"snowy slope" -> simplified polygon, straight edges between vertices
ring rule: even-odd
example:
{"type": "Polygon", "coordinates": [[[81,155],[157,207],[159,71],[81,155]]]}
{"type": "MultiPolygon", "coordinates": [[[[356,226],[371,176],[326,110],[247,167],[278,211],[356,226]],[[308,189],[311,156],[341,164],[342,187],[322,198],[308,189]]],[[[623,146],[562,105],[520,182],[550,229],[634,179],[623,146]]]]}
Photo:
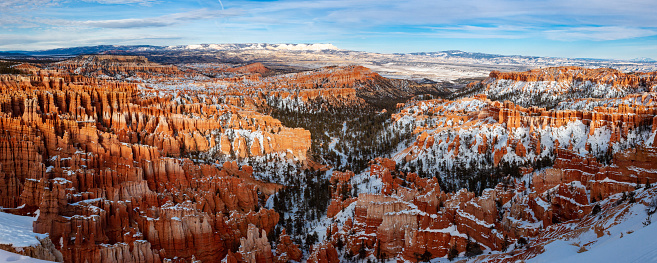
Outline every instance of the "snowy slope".
{"type": "Polygon", "coordinates": [[[14,253],[9,252],[4,250],[0,250],[0,263],[6,263],[10,262],[13,263],[43,263],[52,262],[50,261],[41,260],[29,257],[14,253]]]}
{"type": "Polygon", "coordinates": [[[528,239],[528,245],[522,246],[515,244],[508,250],[504,252],[494,251],[490,255],[485,254],[475,258],[466,259],[470,262],[534,262],[538,263],[551,262],[616,262],[620,263],[631,262],[657,262],[657,224],[653,223],[651,219],[654,215],[648,215],[648,208],[654,211],[657,206],[657,188],[653,187],[649,189],[644,188],[636,190],[636,203],[622,198],[622,194],[617,194],[597,203],[602,208],[600,213],[588,215],[580,220],[574,220],[549,226],[540,235],[528,239]]]}
{"type": "Polygon", "coordinates": [[[34,245],[39,245],[40,243],[36,238],[44,238],[48,236],[45,234],[39,234],[32,231],[32,224],[36,219],[35,217],[21,216],[0,212],[0,244],[11,244],[16,248],[34,245]]]}
{"type": "MultiPolygon", "coordinates": [[[[0,244],[10,244],[15,248],[19,249],[23,247],[42,245],[37,238],[44,238],[48,236],[46,234],[33,233],[32,228],[33,223],[37,217],[20,216],[2,212],[0,212],[0,244]]],[[[0,249],[0,263],[9,262],[31,262],[29,263],[50,262],[13,253],[0,249]]]]}
{"type": "Polygon", "coordinates": [[[279,44],[257,43],[248,43],[246,44],[200,44],[176,46],[170,46],[166,48],[169,50],[201,50],[206,51],[229,50],[237,51],[238,50],[258,50],[281,51],[311,51],[334,50],[338,50],[337,47],[329,43],[303,44],[279,44]]]}
{"type": "Polygon", "coordinates": [[[527,262],[571,262],[575,263],[580,262],[657,262],[657,224],[650,224],[644,227],[644,223],[647,216],[643,205],[638,204],[629,208],[625,216],[621,216],[624,220],[606,230],[606,234],[599,239],[593,229],[585,232],[578,237],[570,239],[558,239],[549,244],[544,247],[545,252],[527,262]],[[580,250],[582,246],[588,251],[580,250]]]}

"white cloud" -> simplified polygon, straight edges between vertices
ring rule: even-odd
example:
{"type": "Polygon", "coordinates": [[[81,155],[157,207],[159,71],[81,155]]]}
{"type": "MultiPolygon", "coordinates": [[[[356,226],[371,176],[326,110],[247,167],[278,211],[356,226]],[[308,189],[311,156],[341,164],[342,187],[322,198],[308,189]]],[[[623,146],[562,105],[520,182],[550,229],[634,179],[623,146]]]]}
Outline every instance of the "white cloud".
{"type": "Polygon", "coordinates": [[[143,18],[115,19],[117,20],[97,20],[79,21],[57,20],[48,21],[49,24],[54,25],[83,26],[97,28],[136,28],[159,27],[165,27],[196,20],[212,19],[215,18],[236,15],[240,13],[236,11],[225,11],[206,9],[199,9],[182,13],[177,13],[155,17],[143,18]]]}
{"type": "Polygon", "coordinates": [[[92,2],[102,4],[120,4],[124,5],[129,4],[136,4],[140,5],[149,6],[157,2],[159,0],[83,0],[81,1],[88,2],[92,2]]]}
{"type": "Polygon", "coordinates": [[[127,32],[123,30],[120,32],[114,30],[99,32],[91,32],[83,30],[66,30],[63,32],[50,32],[37,35],[7,34],[0,34],[0,50],[40,50],[64,47],[96,45],[101,44],[110,44],[125,45],[142,44],[145,42],[152,42],[169,43],[173,41],[180,41],[181,37],[177,35],[169,34],[146,34],[137,31],[127,32]]]}
{"type": "Polygon", "coordinates": [[[59,2],[56,0],[2,0],[0,3],[0,12],[12,12],[15,10],[31,8],[44,7],[59,2]]]}
{"type": "Polygon", "coordinates": [[[523,26],[499,25],[489,26],[476,26],[466,25],[462,26],[429,27],[425,27],[433,32],[427,33],[416,34],[433,37],[450,38],[473,39],[515,39],[526,38],[533,35],[532,31],[536,29],[535,28],[523,26]]]}
{"type": "Polygon", "coordinates": [[[648,29],[618,26],[602,26],[598,27],[578,27],[555,30],[547,30],[544,32],[547,38],[552,40],[569,41],[585,40],[604,41],[627,39],[657,35],[657,31],[653,29],[648,29]]]}

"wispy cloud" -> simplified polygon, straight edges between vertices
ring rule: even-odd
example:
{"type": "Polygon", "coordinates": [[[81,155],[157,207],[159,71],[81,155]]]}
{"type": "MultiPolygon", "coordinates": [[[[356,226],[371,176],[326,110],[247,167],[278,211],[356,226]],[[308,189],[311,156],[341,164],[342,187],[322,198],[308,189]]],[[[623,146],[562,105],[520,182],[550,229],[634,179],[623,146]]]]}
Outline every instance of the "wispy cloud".
{"type": "Polygon", "coordinates": [[[55,48],[71,46],[80,46],[104,44],[140,44],[146,42],[152,42],[154,41],[164,43],[181,39],[179,35],[163,34],[140,34],[137,32],[132,32],[120,34],[113,32],[96,32],[78,31],[77,30],[54,33],[47,33],[39,35],[5,34],[0,34],[0,50],[35,50],[55,48]]]}
{"type": "Polygon", "coordinates": [[[423,34],[427,36],[447,38],[476,39],[517,39],[530,37],[534,28],[525,26],[501,25],[484,26],[466,25],[461,26],[428,27],[426,28],[432,31],[423,34]]]}
{"type": "Polygon", "coordinates": [[[636,28],[620,26],[610,26],[592,27],[578,27],[555,30],[549,30],[545,31],[547,38],[552,40],[567,41],[589,40],[598,41],[606,41],[627,39],[651,36],[657,35],[657,30],[651,29],[636,28]]]}
{"type": "Polygon", "coordinates": [[[57,0],[4,0],[0,2],[0,12],[12,12],[16,10],[34,8],[42,8],[55,3],[60,2],[57,0]]]}
{"type": "Polygon", "coordinates": [[[234,16],[240,13],[237,11],[226,11],[206,9],[204,8],[181,13],[177,13],[154,17],[140,18],[134,18],[110,20],[94,20],[80,21],[58,20],[52,20],[48,23],[55,25],[78,26],[83,26],[97,28],[137,28],[160,27],[165,27],[197,20],[211,19],[221,17],[234,16]]]}
{"type": "Polygon", "coordinates": [[[33,11],[50,7],[58,4],[59,0],[0,0],[0,28],[19,29],[38,27],[38,23],[35,23],[31,15],[33,11]]]}
{"type": "Polygon", "coordinates": [[[149,5],[154,3],[158,1],[156,0],[84,0],[82,1],[89,2],[93,2],[103,4],[132,4],[149,5]]]}

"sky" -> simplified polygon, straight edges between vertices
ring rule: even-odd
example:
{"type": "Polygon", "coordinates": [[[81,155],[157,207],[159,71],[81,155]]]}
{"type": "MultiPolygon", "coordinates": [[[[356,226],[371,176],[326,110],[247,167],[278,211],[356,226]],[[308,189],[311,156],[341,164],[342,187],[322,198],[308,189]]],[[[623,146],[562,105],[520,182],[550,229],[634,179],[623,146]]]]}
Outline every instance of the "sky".
{"type": "Polygon", "coordinates": [[[458,50],[508,55],[525,55],[558,57],[616,59],[657,58],[657,0],[541,0],[530,1],[516,0],[413,0],[403,1],[381,0],[323,0],[309,1],[287,0],[69,0],[0,0],[0,50],[40,50],[65,47],[103,45],[177,45],[223,43],[330,43],[342,49],[387,53],[425,52],[449,50],[458,50]]]}

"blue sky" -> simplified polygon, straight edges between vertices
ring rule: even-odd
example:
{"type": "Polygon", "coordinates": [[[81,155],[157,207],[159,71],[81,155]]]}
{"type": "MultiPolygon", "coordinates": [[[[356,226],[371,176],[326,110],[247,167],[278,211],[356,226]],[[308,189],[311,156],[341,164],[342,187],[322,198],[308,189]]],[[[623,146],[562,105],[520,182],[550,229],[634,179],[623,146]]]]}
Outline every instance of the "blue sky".
{"type": "Polygon", "coordinates": [[[511,0],[416,0],[402,1],[380,0],[326,0],[308,1],[286,0],[275,1],[191,0],[174,1],[164,0],[1,0],[0,5],[0,50],[36,50],[66,47],[107,44],[124,45],[148,44],[153,45],[174,45],[212,43],[331,43],[341,48],[385,53],[400,52],[436,51],[456,49],[473,52],[546,56],[627,59],[642,57],[657,58],[657,0],[582,0],[539,0],[533,1],[511,0]]]}

